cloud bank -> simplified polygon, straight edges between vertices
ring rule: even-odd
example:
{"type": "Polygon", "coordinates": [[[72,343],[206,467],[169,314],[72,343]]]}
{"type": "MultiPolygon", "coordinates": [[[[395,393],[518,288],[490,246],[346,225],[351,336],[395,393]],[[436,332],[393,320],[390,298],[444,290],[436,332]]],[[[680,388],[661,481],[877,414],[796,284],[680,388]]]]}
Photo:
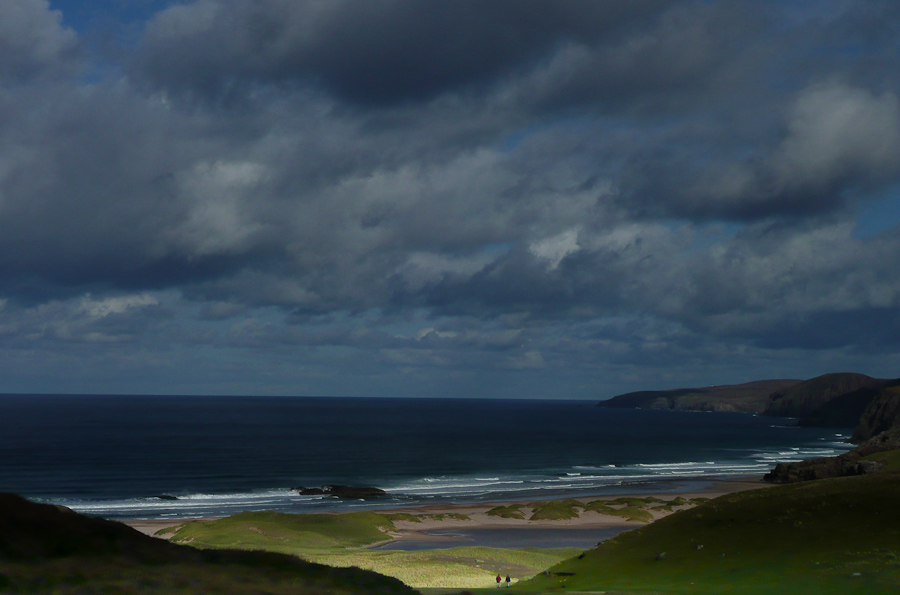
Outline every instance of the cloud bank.
{"type": "Polygon", "coordinates": [[[621,392],[853,370],[886,377],[897,376],[900,245],[900,88],[896,31],[900,15],[892,2],[873,2],[862,12],[843,2],[676,2],[343,0],[337,1],[149,0],[124,10],[120,4],[11,0],[0,5],[0,337],[6,392],[106,392],[600,398],[621,392]]]}

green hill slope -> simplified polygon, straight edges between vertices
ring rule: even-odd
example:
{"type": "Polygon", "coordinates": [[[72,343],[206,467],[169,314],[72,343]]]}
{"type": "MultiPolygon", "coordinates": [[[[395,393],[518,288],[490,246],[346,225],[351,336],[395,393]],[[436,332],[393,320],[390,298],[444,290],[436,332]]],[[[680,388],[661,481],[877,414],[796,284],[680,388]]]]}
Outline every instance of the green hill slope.
{"type": "MultiPolygon", "coordinates": [[[[850,373],[833,373],[816,377],[787,388],[771,395],[764,412],[765,415],[785,417],[804,417],[809,416],[830,401],[847,393],[868,388],[879,388],[885,384],[886,380],[876,379],[862,374],[850,373]]],[[[855,419],[845,425],[852,427],[857,423],[855,419]]]]}
{"type": "Polygon", "coordinates": [[[579,557],[566,561],[520,586],[520,591],[546,593],[581,592],[651,593],[666,594],[697,593],[761,594],[812,593],[826,595],[900,593],[900,450],[872,455],[888,463],[888,470],[869,475],[821,480],[731,494],[660,520],[644,528],[622,534],[579,557]]]}

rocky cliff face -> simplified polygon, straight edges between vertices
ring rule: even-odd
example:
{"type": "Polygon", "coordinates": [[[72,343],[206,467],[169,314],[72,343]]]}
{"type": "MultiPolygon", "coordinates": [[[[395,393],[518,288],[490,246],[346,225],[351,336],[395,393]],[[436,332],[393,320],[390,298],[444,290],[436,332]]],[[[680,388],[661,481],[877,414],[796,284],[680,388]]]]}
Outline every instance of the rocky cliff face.
{"type": "Polygon", "coordinates": [[[900,386],[894,385],[884,388],[871,400],[859,419],[852,440],[857,441],[867,440],[880,433],[893,429],[900,429],[900,386]]]}
{"type": "Polygon", "coordinates": [[[829,427],[840,428],[855,427],[871,401],[881,393],[884,387],[875,387],[871,388],[864,388],[840,395],[830,400],[810,414],[800,418],[799,425],[813,427],[829,427]]]}

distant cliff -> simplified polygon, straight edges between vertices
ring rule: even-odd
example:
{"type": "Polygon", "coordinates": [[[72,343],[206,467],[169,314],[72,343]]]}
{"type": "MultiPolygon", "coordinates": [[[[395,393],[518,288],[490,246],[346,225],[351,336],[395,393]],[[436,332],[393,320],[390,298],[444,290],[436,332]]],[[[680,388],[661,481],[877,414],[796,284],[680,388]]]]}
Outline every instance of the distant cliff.
{"type": "MultiPolygon", "coordinates": [[[[764,410],[765,415],[780,417],[796,417],[803,418],[813,414],[827,403],[841,396],[862,389],[877,389],[884,385],[886,381],[855,373],[832,373],[816,377],[779,391],[772,394],[764,410]]],[[[855,422],[846,425],[856,425],[855,422]]]]}
{"type": "Polygon", "coordinates": [[[624,394],[599,403],[600,407],[663,409],[697,411],[723,411],[757,413],[777,417],[797,417],[800,426],[855,428],[852,441],[859,443],[887,430],[900,427],[900,379],[894,380],[879,379],[856,373],[832,373],[805,380],[767,380],[735,385],[656,391],[643,391],[624,394]]]}
{"type": "Polygon", "coordinates": [[[741,384],[654,391],[641,391],[620,395],[599,403],[599,407],[623,408],[666,409],[678,410],[759,413],[765,410],[771,394],[778,391],[783,391],[801,382],[795,379],[775,379],[758,381],[741,384]]]}

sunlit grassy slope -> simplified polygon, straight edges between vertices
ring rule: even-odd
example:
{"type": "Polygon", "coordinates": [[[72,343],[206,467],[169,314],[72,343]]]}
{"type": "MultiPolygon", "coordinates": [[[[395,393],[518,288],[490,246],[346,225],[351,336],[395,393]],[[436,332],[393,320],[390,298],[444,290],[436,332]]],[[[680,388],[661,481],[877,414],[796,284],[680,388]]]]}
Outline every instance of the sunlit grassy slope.
{"type": "Polygon", "coordinates": [[[336,515],[324,514],[296,515],[266,512],[240,514],[214,521],[188,523],[178,528],[171,540],[202,548],[232,548],[262,550],[296,555],[308,561],[339,567],[354,566],[397,578],[414,587],[440,587],[475,588],[490,584],[498,572],[511,573],[517,578],[528,577],[578,553],[576,548],[550,549],[503,549],[480,547],[462,547],[411,552],[368,549],[361,547],[389,539],[386,530],[394,529],[390,515],[367,512],[336,515]]]}
{"type": "MultiPolygon", "coordinates": [[[[365,547],[388,540],[395,521],[415,522],[446,519],[465,521],[468,517],[458,514],[424,514],[363,512],[342,514],[285,514],[269,512],[240,513],[224,519],[185,523],[169,536],[173,541],[201,548],[231,548],[270,551],[294,555],[306,560],[338,567],[354,566],[397,578],[416,588],[477,588],[492,584],[497,573],[513,575],[515,581],[530,577],[563,560],[581,553],[577,548],[542,549],[503,549],[472,546],[410,552],[378,550],[365,547]]],[[[650,509],[663,508],[666,512],[704,502],[706,498],[662,500],[655,497],[603,499],[585,503],[575,500],[546,501],[499,506],[487,511],[487,515],[522,520],[562,521],[579,517],[589,511],[633,521],[648,522],[653,519],[650,509]]]]}
{"type": "Polygon", "coordinates": [[[853,594],[900,593],[900,450],[872,456],[889,464],[887,470],[876,474],[806,482],[723,496],[611,539],[583,555],[566,561],[514,589],[518,591],[549,593],[572,592],[746,594],[853,594]]]}

